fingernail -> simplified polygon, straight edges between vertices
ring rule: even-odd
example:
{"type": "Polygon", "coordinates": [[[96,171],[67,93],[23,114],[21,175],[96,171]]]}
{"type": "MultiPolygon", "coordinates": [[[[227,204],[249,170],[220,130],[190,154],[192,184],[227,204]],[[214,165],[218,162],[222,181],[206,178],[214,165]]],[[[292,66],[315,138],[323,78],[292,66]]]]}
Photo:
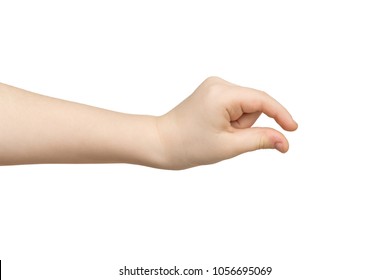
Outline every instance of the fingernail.
{"type": "Polygon", "coordinates": [[[281,142],[277,142],[276,144],[275,142],[275,147],[279,152],[283,153],[283,144],[281,142]]]}

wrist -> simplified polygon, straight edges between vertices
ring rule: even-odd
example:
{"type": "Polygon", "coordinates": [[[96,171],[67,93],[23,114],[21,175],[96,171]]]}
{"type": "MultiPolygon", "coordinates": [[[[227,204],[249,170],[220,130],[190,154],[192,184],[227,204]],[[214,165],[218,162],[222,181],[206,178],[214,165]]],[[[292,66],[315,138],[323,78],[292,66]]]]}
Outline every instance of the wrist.
{"type": "Polygon", "coordinates": [[[155,117],[155,129],[157,137],[157,142],[160,148],[157,156],[156,157],[156,162],[159,166],[157,167],[164,169],[177,169],[174,166],[175,162],[173,154],[172,145],[175,145],[172,141],[175,136],[170,126],[174,125],[168,120],[167,115],[165,115],[155,117]]]}
{"type": "Polygon", "coordinates": [[[158,136],[161,149],[159,158],[161,164],[159,168],[174,170],[179,170],[184,169],[195,166],[195,165],[187,161],[187,153],[185,145],[183,139],[183,129],[180,129],[177,119],[174,115],[174,111],[169,113],[158,117],[156,117],[156,128],[158,136]]]}
{"type": "Polygon", "coordinates": [[[127,114],[125,117],[126,121],[126,125],[121,131],[113,142],[117,142],[113,145],[119,150],[115,153],[119,155],[117,162],[123,162],[133,164],[143,165],[156,168],[164,168],[165,162],[164,149],[160,139],[157,122],[158,117],[146,115],[133,115],[127,114]]]}

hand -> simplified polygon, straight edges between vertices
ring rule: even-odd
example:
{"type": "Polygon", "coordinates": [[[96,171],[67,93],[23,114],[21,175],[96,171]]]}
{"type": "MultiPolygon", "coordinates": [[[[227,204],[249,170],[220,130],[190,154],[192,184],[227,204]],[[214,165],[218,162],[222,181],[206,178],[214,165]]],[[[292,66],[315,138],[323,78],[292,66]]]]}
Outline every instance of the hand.
{"type": "Polygon", "coordinates": [[[271,128],[251,127],[262,113],[274,119],[284,129],[288,131],[295,131],[298,126],[286,109],[274,99],[264,92],[253,89],[238,86],[216,77],[209,77],[197,88],[194,93],[171,111],[157,119],[157,125],[166,160],[164,168],[173,169],[182,169],[200,165],[209,164],[233,157],[249,151],[274,148],[283,153],[288,151],[289,145],[285,136],[278,131],[271,128]]]}

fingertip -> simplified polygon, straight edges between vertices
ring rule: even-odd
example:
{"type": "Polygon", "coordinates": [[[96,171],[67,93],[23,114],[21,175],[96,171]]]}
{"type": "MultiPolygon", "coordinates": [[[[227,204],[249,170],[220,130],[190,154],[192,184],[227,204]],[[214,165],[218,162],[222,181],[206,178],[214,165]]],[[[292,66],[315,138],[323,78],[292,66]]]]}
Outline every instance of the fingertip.
{"type": "Polygon", "coordinates": [[[275,144],[275,150],[276,148],[279,152],[283,153],[283,147],[282,143],[278,142],[275,144]]]}
{"type": "Polygon", "coordinates": [[[287,121],[282,124],[283,123],[280,123],[281,127],[285,130],[288,131],[293,131],[297,130],[298,126],[298,123],[294,120],[291,118],[287,123],[287,121]]]}
{"type": "Polygon", "coordinates": [[[286,153],[288,151],[289,147],[289,146],[288,142],[276,142],[274,146],[275,149],[282,153],[286,153]]]}
{"type": "Polygon", "coordinates": [[[298,123],[294,120],[293,119],[293,123],[291,127],[290,131],[294,131],[298,129],[298,123]]]}
{"type": "Polygon", "coordinates": [[[294,120],[293,120],[295,127],[294,131],[295,130],[298,128],[298,123],[294,120]]]}
{"type": "Polygon", "coordinates": [[[282,153],[286,153],[288,151],[289,147],[289,143],[286,137],[279,131],[272,129],[273,135],[271,138],[272,139],[271,142],[272,143],[270,147],[271,148],[275,149],[282,153]]]}

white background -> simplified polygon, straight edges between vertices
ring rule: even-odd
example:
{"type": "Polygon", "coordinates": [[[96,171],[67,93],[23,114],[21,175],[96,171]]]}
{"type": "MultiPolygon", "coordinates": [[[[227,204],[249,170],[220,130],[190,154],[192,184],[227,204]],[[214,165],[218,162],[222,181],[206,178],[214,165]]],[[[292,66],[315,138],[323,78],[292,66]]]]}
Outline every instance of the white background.
{"type": "MultiPolygon", "coordinates": [[[[189,95],[208,75],[216,75],[235,83],[267,91],[289,109],[299,124],[298,131],[286,134],[290,141],[290,151],[283,155],[274,151],[256,151],[218,164],[181,171],[165,171],[130,165],[53,165],[0,167],[0,252],[4,279],[130,279],[117,273],[124,266],[200,268],[211,269],[215,266],[273,266],[272,275],[263,279],[390,279],[389,133],[390,19],[386,1],[56,1],[34,1],[2,0],[0,4],[0,81],[39,93],[118,111],[156,115],[163,114],[189,95]]],[[[240,279],[236,277],[135,277],[131,279],[240,279]]],[[[257,124],[276,127],[273,122],[261,118],[257,124]]],[[[248,276],[242,279],[259,279],[248,276]]]]}

